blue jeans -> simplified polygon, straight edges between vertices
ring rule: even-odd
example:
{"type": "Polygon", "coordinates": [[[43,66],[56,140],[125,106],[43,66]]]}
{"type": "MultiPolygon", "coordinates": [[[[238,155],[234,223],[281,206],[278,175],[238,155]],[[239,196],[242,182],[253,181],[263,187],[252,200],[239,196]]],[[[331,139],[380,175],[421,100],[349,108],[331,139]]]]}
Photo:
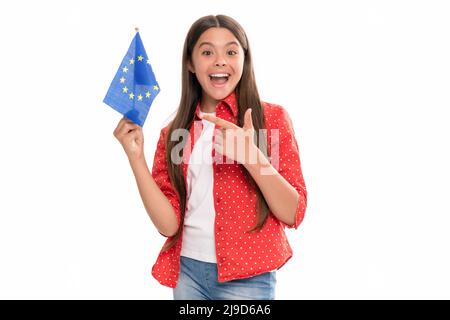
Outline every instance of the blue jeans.
{"type": "Polygon", "coordinates": [[[224,282],[218,282],[217,277],[217,265],[213,263],[204,262],[181,256],[180,265],[180,273],[177,285],[173,290],[173,294],[174,300],[271,300],[275,299],[276,272],[268,272],[252,277],[224,282]]]}

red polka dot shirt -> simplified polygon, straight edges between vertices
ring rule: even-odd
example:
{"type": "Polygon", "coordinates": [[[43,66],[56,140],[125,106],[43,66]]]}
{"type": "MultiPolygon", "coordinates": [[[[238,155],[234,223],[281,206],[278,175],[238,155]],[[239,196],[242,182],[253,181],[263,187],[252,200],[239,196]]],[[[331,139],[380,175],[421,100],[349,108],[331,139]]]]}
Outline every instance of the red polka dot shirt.
{"type": "MultiPolygon", "coordinates": [[[[254,226],[256,221],[256,192],[246,180],[244,173],[245,168],[236,162],[226,161],[219,162],[213,161],[214,183],[213,191],[214,195],[216,253],[219,283],[253,276],[280,268],[291,258],[293,253],[284,231],[285,227],[297,229],[304,217],[307,204],[307,192],[302,173],[298,146],[295,136],[292,122],[286,110],[281,106],[263,102],[268,141],[268,148],[272,161],[272,165],[297,191],[299,196],[294,225],[288,225],[280,221],[271,212],[264,226],[259,232],[251,233],[246,232],[254,226]]],[[[180,203],[177,193],[170,182],[165,159],[165,141],[169,124],[161,130],[153,162],[152,175],[156,183],[172,205],[180,224],[180,203]]],[[[152,269],[152,274],[159,283],[172,288],[176,287],[180,269],[180,256],[182,241],[182,234],[176,244],[168,250],[160,252],[152,269]]],[[[216,106],[216,116],[236,124],[238,111],[235,92],[233,92],[216,106]]],[[[200,132],[191,125],[190,133],[183,155],[182,167],[186,185],[188,159],[200,132]]],[[[200,108],[198,103],[195,113],[194,121],[202,122],[198,115],[200,108]]],[[[214,147],[212,157],[216,157],[214,147]]]]}

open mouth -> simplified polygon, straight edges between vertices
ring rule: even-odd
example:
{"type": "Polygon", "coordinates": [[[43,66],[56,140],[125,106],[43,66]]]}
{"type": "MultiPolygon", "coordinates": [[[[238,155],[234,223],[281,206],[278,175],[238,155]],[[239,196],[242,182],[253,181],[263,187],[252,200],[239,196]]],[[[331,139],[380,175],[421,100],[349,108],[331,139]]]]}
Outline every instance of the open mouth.
{"type": "Polygon", "coordinates": [[[230,74],[226,73],[217,73],[213,74],[210,74],[209,77],[211,82],[213,86],[217,87],[221,87],[225,85],[225,83],[229,80],[230,74]]]}

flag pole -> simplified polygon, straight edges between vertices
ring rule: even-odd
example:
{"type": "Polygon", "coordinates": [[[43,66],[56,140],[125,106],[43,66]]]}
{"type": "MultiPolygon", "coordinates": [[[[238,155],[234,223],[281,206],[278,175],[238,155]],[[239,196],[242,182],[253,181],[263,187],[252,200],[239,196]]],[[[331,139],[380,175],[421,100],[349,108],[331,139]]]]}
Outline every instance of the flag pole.
{"type": "Polygon", "coordinates": [[[137,27],[135,27],[135,31],[138,32],[139,32],[139,28],[137,27]]]}

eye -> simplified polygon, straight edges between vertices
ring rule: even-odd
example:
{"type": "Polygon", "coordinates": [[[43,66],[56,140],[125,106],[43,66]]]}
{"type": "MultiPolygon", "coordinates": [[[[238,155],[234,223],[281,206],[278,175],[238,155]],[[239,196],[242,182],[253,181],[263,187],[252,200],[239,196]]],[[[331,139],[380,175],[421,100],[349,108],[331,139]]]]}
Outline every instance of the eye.
{"type": "Polygon", "coordinates": [[[202,55],[208,55],[206,56],[211,55],[211,51],[207,50],[206,50],[202,52],[202,55]]]}
{"type": "Polygon", "coordinates": [[[235,55],[238,53],[236,51],[232,50],[228,51],[228,54],[231,55],[235,55]]]}

